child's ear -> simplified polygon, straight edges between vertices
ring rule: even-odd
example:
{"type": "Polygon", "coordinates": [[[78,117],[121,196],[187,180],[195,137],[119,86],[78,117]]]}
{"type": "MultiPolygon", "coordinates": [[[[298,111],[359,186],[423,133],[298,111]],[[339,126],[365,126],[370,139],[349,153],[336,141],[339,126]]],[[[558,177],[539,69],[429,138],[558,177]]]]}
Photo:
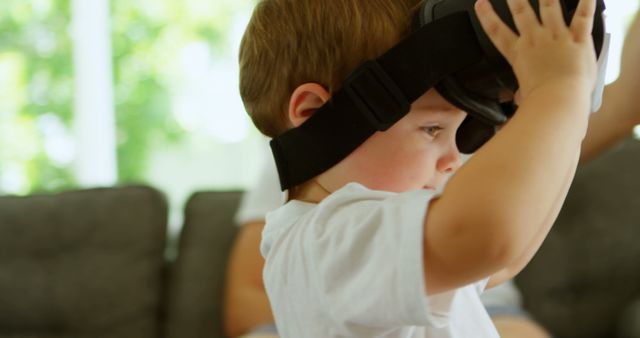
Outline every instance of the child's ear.
{"type": "Polygon", "coordinates": [[[322,86],[316,83],[305,83],[296,88],[291,96],[289,104],[288,115],[289,120],[293,127],[298,127],[310,117],[314,112],[330,99],[330,93],[322,86]]]}

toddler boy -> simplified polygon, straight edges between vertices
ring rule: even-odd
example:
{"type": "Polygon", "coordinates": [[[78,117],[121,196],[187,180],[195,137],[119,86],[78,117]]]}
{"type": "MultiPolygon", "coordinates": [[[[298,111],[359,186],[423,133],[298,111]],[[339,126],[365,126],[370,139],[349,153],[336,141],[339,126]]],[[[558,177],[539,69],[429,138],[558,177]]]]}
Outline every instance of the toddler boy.
{"type": "MultiPolygon", "coordinates": [[[[476,3],[477,16],[492,42],[512,66],[519,83],[519,108],[509,122],[462,167],[455,134],[467,115],[431,88],[411,104],[410,112],[384,132],[376,132],[336,165],[307,181],[289,189],[289,203],[268,215],[260,250],[265,258],[264,281],[281,337],[498,337],[478,297],[483,290],[510,278],[520,271],[538,249],[554,221],[573,177],[586,130],[596,69],[591,31],[596,0],[581,0],[568,28],[563,19],[559,0],[540,0],[540,21],[526,0],[508,0],[519,35],[515,33],[499,19],[487,0],[476,3]]],[[[344,78],[362,62],[378,57],[411,32],[411,21],[421,1],[368,0],[364,1],[264,0],[258,4],[244,37],[240,55],[242,99],[257,128],[272,138],[303,124],[332,97],[344,78]]]]}

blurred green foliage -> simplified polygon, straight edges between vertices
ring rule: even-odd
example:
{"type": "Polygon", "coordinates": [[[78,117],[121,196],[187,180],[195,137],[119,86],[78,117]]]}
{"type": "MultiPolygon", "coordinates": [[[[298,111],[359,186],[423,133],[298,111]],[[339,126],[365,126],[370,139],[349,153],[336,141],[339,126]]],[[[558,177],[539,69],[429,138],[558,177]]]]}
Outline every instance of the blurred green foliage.
{"type": "MultiPolygon", "coordinates": [[[[227,39],[230,20],[240,11],[246,11],[252,0],[187,0],[181,1],[159,0],[110,0],[117,135],[118,175],[121,182],[141,181],[148,162],[148,156],[153,148],[179,141],[188,136],[172,116],[170,95],[173,79],[180,74],[175,62],[182,47],[194,41],[207,43],[213,56],[230,52],[227,39]]],[[[13,192],[24,193],[65,189],[75,186],[70,163],[55,162],[47,155],[45,139],[39,119],[46,115],[56,117],[70,134],[73,117],[73,54],[69,28],[71,20],[70,0],[2,0],[0,7],[0,177],[5,185],[12,185],[13,192]]]]}
{"type": "Polygon", "coordinates": [[[0,91],[0,161],[0,168],[4,173],[5,184],[16,185],[12,188],[24,193],[35,190],[54,190],[73,185],[74,181],[70,169],[55,164],[47,158],[44,148],[44,138],[37,125],[37,119],[46,114],[54,114],[65,124],[70,124],[72,118],[73,80],[71,40],[68,34],[68,25],[70,21],[69,1],[65,0],[35,1],[3,0],[0,12],[0,91]]]}

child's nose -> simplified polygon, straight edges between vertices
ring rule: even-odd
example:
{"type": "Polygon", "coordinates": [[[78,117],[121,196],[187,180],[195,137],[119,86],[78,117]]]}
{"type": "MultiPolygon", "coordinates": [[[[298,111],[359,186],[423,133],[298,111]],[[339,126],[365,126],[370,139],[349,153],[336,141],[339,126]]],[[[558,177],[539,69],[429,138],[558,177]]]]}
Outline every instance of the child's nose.
{"type": "Polygon", "coordinates": [[[453,146],[449,147],[448,151],[442,155],[438,162],[437,166],[439,171],[445,174],[450,174],[456,171],[463,163],[462,157],[454,142],[453,146]]]}

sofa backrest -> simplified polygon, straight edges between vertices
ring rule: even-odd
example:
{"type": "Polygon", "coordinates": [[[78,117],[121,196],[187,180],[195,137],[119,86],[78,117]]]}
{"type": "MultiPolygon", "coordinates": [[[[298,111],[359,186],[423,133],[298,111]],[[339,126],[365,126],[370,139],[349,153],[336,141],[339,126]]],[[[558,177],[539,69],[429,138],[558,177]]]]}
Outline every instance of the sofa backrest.
{"type": "Polygon", "coordinates": [[[578,338],[617,337],[620,326],[640,325],[640,318],[635,318],[636,324],[621,322],[624,314],[635,300],[640,300],[640,141],[630,138],[602,156],[580,167],[557,221],[541,248],[532,261],[515,280],[523,292],[525,307],[558,338],[578,338]]]}
{"type": "Polygon", "coordinates": [[[164,198],[158,191],[144,187],[124,187],[118,188],[93,189],[23,197],[0,196],[0,337],[107,337],[156,338],[159,333],[158,321],[162,292],[167,206],[164,198]]]}
{"type": "Polygon", "coordinates": [[[191,196],[185,208],[185,220],[179,240],[178,255],[171,268],[167,296],[167,316],[165,332],[167,338],[213,338],[224,337],[222,314],[225,275],[228,255],[231,249],[237,230],[233,218],[241,197],[241,192],[233,191],[229,192],[198,192],[191,196]]]}

